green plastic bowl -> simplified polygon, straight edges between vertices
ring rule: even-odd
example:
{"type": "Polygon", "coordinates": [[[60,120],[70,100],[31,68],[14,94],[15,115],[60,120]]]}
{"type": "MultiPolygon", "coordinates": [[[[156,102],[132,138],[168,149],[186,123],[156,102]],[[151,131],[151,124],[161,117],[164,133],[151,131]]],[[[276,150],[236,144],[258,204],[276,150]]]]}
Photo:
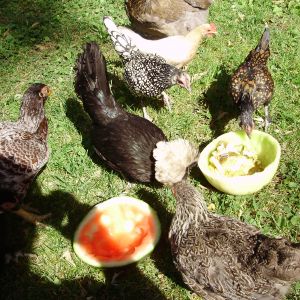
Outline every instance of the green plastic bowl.
{"type": "Polygon", "coordinates": [[[254,193],[261,189],[271,181],[278,167],[280,159],[281,148],[277,140],[267,133],[255,130],[254,129],[251,135],[251,139],[249,139],[246,133],[242,130],[235,132],[231,132],[221,135],[206,146],[199,156],[198,165],[200,169],[210,184],[222,192],[235,195],[242,195],[254,193]],[[216,149],[217,145],[220,141],[229,142],[232,144],[240,144],[252,146],[258,155],[258,158],[261,162],[264,168],[263,172],[257,172],[251,175],[230,177],[225,176],[214,171],[209,166],[209,158],[212,152],[216,149]]]}

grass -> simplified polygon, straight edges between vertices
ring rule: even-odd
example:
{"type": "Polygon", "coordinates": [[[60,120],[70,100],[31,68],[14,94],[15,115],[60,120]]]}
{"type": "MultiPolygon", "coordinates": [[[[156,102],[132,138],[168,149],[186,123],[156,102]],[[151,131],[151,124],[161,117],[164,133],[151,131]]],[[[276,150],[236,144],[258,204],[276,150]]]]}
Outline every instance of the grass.
{"type": "MultiPolygon", "coordinates": [[[[12,120],[17,119],[21,96],[30,83],[41,81],[51,86],[53,93],[46,106],[49,123],[49,144],[51,148],[51,157],[46,167],[31,188],[26,200],[42,212],[51,212],[53,216],[47,223],[47,227],[33,227],[10,215],[0,215],[1,246],[8,252],[31,253],[3,266],[0,277],[1,299],[128,299],[199,299],[185,287],[173,266],[166,237],[169,223],[175,208],[175,201],[168,189],[136,184],[130,191],[130,195],[145,200],[156,209],[161,220],[163,231],[161,240],[153,254],[135,265],[119,269],[102,270],[88,266],[79,260],[72,251],[72,236],[80,220],[93,205],[111,197],[119,195],[126,187],[126,181],[105,167],[96,156],[92,148],[89,136],[90,122],[73,90],[73,64],[84,42],[95,40],[100,43],[107,60],[113,91],[118,101],[129,111],[141,115],[141,110],[123,83],[121,66],[101,23],[102,15],[111,15],[120,24],[128,24],[122,0],[69,0],[36,0],[32,1],[2,0],[0,15],[0,120],[12,120]],[[117,272],[118,278],[112,280],[117,272]]],[[[215,203],[217,213],[233,216],[257,226],[265,233],[275,236],[285,236],[295,241],[299,240],[300,216],[300,150],[299,69],[300,5],[298,0],[266,0],[262,6],[260,1],[248,0],[216,0],[211,10],[210,19],[217,25],[219,34],[203,43],[189,69],[190,74],[194,75],[206,72],[204,76],[198,77],[192,84],[193,91],[190,95],[175,86],[169,92],[174,100],[174,110],[170,113],[155,103],[149,103],[149,113],[170,139],[184,137],[203,147],[208,142],[223,132],[239,129],[227,92],[228,78],[257,42],[266,23],[270,25],[272,54],[269,64],[275,83],[276,89],[272,102],[271,111],[273,122],[269,132],[280,142],[283,150],[279,170],[271,183],[255,195],[241,196],[226,195],[211,189],[203,190],[208,203],[215,203]],[[221,111],[230,111],[229,118],[217,120],[221,111]]],[[[191,175],[192,183],[200,189],[200,185],[209,186],[196,168],[191,175]]],[[[300,283],[294,287],[287,300],[300,300],[300,283]]]]}

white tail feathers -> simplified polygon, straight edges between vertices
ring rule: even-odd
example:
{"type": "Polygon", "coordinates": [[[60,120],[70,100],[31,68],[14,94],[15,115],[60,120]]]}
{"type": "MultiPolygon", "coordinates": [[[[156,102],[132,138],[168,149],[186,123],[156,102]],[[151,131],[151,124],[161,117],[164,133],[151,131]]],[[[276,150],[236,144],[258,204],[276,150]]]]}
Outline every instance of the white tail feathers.
{"type": "Polygon", "coordinates": [[[128,59],[134,53],[138,51],[138,50],[135,44],[133,43],[132,42],[131,38],[121,32],[118,28],[110,16],[106,16],[104,17],[103,18],[103,22],[110,36],[113,43],[114,47],[118,54],[124,58],[124,59],[128,59]]]}
{"type": "Polygon", "coordinates": [[[153,156],[156,160],[155,165],[155,176],[156,180],[164,184],[171,185],[181,181],[186,173],[186,169],[193,163],[197,161],[198,156],[199,152],[189,141],[182,139],[178,139],[170,142],[166,142],[162,141],[157,143],[156,147],[153,151],[153,156]]]}

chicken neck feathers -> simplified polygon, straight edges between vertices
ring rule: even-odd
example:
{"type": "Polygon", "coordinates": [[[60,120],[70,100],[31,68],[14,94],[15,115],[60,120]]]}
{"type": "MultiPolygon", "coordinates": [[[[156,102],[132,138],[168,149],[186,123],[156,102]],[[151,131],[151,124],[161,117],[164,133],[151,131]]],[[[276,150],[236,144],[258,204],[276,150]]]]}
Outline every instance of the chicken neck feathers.
{"type": "Polygon", "coordinates": [[[42,84],[33,84],[24,94],[20,111],[20,118],[15,122],[4,122],[0,123],[0,198],[0,206],[2,206],[3,202],[7,203],[16,201],[21,201],[25,196],[31,182],[37,174],[47,162],[49,157],[49,152],[47,144],[48,124],[44,109],[44,100],[39,94],[39,90],[47,87],[42,84]]]}

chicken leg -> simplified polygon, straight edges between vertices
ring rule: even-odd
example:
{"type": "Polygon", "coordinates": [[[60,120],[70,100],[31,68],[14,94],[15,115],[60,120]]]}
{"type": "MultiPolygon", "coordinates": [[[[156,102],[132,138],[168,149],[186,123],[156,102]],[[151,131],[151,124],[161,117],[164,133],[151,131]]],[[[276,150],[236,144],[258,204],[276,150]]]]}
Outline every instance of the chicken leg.
{"type": "Polygon", "coordinates": [[[153,120],[147,112],[146,108],[143,104],[142,108],[143,112],[143,117],[148,120],[148,121],[153,122],[153,120]]]}
{"type": "Polygon", "coordinates": [[[171,110],[171,98],[164,92],[162,92],[162,98],[165,105],[168,109],[170,112],[171,110]]]}
{"type": "Polygon", "coordinates": [[[271,123],[271,119],[269,115],[269,108],[268,110],[269,106],[267,105],[264,106],[265,117],[264,128],[265,132],[266,132],[271,123]]]}
{"type": "Polygon", "coordinates": [[[43,215],[38,215],[31,212],[30,212],[23,207],[25,206],[21,206],[18,210],[14,211],[11,211],[15,214],[21,217],[26,220],[26,221],[31,223],[35,225],[39,225],[40,223],[41,222],[51,216],[51,213],[50,213],[43,215]]]}

